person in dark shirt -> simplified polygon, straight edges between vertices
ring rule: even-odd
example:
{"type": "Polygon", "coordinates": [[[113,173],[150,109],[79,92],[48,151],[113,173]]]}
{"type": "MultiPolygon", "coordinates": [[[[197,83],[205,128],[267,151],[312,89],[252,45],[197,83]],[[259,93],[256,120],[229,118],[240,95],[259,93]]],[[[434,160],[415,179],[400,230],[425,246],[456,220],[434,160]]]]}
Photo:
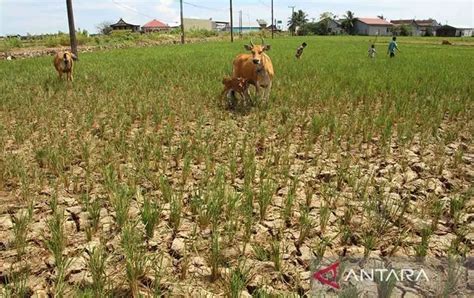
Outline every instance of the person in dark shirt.
{"type": "Polygon", "coordinates": [[[307,45],[304,41],[301,46],[300,44],[300,46],[297,49],[296,54],[296,58],[299,59],[300,59],[302,55],[304,50],[307,45]]]}

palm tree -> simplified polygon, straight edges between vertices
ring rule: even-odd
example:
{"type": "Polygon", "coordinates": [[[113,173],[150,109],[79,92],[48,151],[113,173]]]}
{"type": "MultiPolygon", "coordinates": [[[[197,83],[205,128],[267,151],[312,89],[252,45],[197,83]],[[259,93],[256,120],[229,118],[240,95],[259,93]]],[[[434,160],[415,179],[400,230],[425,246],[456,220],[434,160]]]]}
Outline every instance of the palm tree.
{"type": "Polygon", "coordinates": [[[320,14],[320,20],[329,19],[327,18],[332,19],[334,19],[332,20],[336,19],[337,16],[334,13],[330,12],[324,12],[320,14]]]}
{"type": "Polygon", "coordinates": [[[345,15],[343,17],[342,26],[345,31],[349,34],[354,34],[354,29],[357,19],[352,11],[347,11],[345,15]]]}
{"type": "Polygon", "coordinates": [[[307,15],[306,13],[301,10],[296,11],[298,12],[294,12],[288,22],[289,29],[292,33],[293,35],[297,28],[297,27],[301,27],[307,23],[308,22],[307,15]]]}

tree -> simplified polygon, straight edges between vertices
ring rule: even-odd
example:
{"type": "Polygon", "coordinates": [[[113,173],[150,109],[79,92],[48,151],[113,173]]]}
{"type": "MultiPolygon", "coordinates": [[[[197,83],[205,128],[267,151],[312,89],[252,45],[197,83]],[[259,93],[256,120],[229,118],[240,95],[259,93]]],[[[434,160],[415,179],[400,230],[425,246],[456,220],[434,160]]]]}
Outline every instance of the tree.
{"type": "Polygon", "coordinates": [[[320,35],[328,35],[329,31],[329,18],[325,18],[318,22],[318,27],[317,25],[316,30],[315,34],[320,35]]]}
{"type": "Polygon", "coordinates": [[[400,27],[400,32],[399,32],[401,36],[408,36],[412,35],[412,31],[410,27],[404,24],[403,23],[400,27]]]}
{"type": "Polygon", "coordinates": [[[315,27],[314,27],[312,32],[317,35],[329,35],[328,23],[328,19],[324,19],[326,20],[316,23],[315,27]]]}
{"type": "Polygon", "coordinates": [[[331,19],[335,19],[336,17],[336,15],[334,13],[330,12],[324,12],[320,14],[320,20],[329,19],[327,18],[331,19]]]}
{"type": "Polygon", "coordinates": [[[347,33],[353,35],[354,33],[354,29],[357,19],[352,11],[347,11],[345,15],[343,16],[342,27],[347,33]]]}
{"type": "Polygon", "coordinates": [[[294,34],[296,31],[298,27],[302,27],[303,26],[308,22],[307,15],[306,13],[301,10],[296,11],[298,12],[294,12],[288,22],[289,30],[294,34]]]}
{"type": "Polygon", "coordinates": [[[319,25],[318,24],[320,23],[311,22],[309,23],[304,24],[306,25],[301,26],[297,33],[300,35],[309,35],[318,34],[316,33],[318,29],[317,29],[319,25]]]}
{"type": "Polygon", "coordinates": [[[426,32],[425,32],[424,36],[434,36],[433,31],[431,28],[427,28],[426,32]]]}
{"type": "Polygon", "coordinates": [[[100,34],[107,35],[112,31],[112,28],[110,26],[112,23],[108,21],[104,21],[96,26],[97,29],[100,34]]]}

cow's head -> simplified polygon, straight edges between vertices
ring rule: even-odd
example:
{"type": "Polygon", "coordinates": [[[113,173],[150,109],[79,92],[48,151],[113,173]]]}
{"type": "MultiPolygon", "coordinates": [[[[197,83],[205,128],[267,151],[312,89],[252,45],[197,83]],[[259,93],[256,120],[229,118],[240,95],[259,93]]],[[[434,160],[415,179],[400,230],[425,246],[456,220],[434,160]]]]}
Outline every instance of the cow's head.
{"type": "Polygon", "coordinates": [[[68,52],[64,52],[63,56],[63,60],[66,65],[70,64],[72,60],[77,60],[77,56],[75,54],[68,52]]]}
{"type": "Polygon", "coordinates": [[[238,80],[238,87],[240,90],[244,90],[248,88],[249,84],[248,80],[244,78],[239,77],[238,80]]]}
{"type": "Polygon", "coordinates": [[[262,37],[262,44],[260,45],[254,45],[253,41],[251,39],[250,44],[251,45],[246,45],[244,46],[246,50],[251,51],[253,57],[252,58],[253,63],[257,65],[259,65],[261,62],[261,57],[264,52],[270,50],[271,48],[271,46],[270,45],[266,45],[264,40],[262,37]]]}

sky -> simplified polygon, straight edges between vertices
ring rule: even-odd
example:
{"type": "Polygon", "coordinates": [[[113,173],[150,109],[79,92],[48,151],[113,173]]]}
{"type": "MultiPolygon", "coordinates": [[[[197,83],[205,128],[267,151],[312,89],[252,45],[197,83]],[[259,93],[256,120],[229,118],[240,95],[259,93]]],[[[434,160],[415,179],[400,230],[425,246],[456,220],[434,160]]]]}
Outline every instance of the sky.
{"type": "MultiPolygon", "coordinates": [[[[381,14],[389,20],[394,19],[426,19],[431,17],[443,24],[447,24],[459,27],[474,27],[474,0],[320,0],[274,0],[274,8],[275,18],[286,23],[291,13],[289,6],[295,6],[296,10],[301,9],[308,14],[309,19],[319,19],[319,15],[324,12],[331,12],[341,17],[348,10],[353,11],[357,17],[375,17],[381,14]]],[[[114,22],[123,17],[126,22],[141,25],[155,18],[166,23],[179,23],[179,0],[72,0],[74,9],[76,28],[85,29],[91,33],[96,33],[97,25],[105,21],[114,22]]],[[[55,33],[59,31],[67,32],[66,0],[0,0],[0,35],[55,33]]],[[[184,0],[184,17],[203,18],[224,21],[229,20],[229,0],[184,0]]],[[[234,14],[234,23],[238,24],[239,11],[242,10],[243,26],[257,26],[256,19],[264,19],[271,23],[270,0],[233,0],[234,14]]]]}

